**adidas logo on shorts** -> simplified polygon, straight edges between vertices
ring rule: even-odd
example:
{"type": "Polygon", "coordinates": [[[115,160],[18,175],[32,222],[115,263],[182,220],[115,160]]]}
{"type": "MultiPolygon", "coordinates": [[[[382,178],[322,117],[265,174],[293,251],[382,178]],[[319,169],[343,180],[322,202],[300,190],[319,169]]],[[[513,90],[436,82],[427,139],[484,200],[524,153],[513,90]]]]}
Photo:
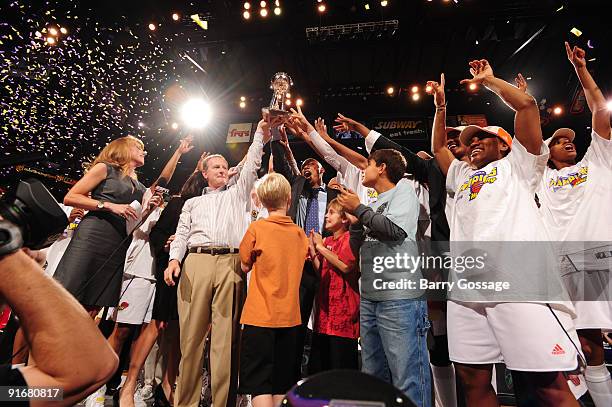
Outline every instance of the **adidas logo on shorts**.
{"type": "Polygon", "coordinates": [[[565,352],[563,348],[558,344],[556,344],[553,349],[552,351],[552,355],[561,355],[565,354],[565,352]]]}

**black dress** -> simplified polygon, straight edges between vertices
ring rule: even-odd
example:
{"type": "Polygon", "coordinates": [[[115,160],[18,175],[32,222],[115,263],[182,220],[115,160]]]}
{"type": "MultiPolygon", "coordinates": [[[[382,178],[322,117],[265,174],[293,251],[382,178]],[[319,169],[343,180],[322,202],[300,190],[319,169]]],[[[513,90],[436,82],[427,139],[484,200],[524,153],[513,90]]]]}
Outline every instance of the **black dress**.
{"type": "Polygon", "coordinates": [[[156,289],[154,303],[152,313],[152,319],[159,321],[165,321],[178,320],[177,303],[177,286],[168,286],[164,280],[164,272],[167,267],[169,260],[169,254],[164,249],[165,244],[170,236],[175,234],[179,219],[185,200],[181,197],[172,197],[162,212],[159,219],[149,234],[149,241],[155,255],[156,267],[156,289]]]}
{"type": "MultiPolygon", "coordinates": [[[[88,212],[75,231],[71,241],[57,267],[54,277],[83,305],[100,307],[117,306],[120,296],[125,256],[131,241],[127,234],[125,219],[110,212],[94,210],[88,212]]],[[[135,201],[141,202],[146,187],[138,181],[122,175],[120,170],[106,163],[107,176],[91,193],[92,199],[119,204],[129,204],[135,201]]]]}

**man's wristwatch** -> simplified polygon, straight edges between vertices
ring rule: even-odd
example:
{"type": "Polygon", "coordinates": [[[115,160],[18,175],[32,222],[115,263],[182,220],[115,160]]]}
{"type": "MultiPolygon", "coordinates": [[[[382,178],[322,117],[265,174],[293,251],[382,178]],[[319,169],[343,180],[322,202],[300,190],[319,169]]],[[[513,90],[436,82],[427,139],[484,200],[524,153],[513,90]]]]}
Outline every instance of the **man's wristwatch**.
{"type": "Polygon", "coordinates": [[[100,200],[99,200],[97,204],[97,208],[100,210],[102,210],[106,207],[104,207],[104,202],[100,200]]]}

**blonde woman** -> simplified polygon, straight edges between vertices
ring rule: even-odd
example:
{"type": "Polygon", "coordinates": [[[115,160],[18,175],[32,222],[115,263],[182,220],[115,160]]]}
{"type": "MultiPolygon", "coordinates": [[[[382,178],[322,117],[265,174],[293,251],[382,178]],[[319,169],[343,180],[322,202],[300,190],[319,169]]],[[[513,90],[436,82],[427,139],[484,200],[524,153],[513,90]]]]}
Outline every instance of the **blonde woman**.
{"type": "MultiPolygon", "coordinates": [[[[127,237],[126,222],[137,219],[138,213],[129,205],[134,201],[141,202],[146,188],[137,178],[136,169],[144,164],[146,154],[143,143],[134,137],[126,136],[113,141],[106,146],[94,161],[87,172],[70,190],[64,198],[64,204],[89,211],[81,222],[57,268],[55,278],[67,288],[88,311],[95,315],[100,308],[117,306],[120,296],[125,256],[131,240],[127,237]]],[[[170,180],[180,155],[192,149],[190,145],[191,139],[185,139],[166,165],[159,179],[170,180]]],[[[156,207],[161,201],[160,196],[154,196],[149,202],[156,207]]],[[[154,191],[157,181],[150,187],[154,191]]]]}

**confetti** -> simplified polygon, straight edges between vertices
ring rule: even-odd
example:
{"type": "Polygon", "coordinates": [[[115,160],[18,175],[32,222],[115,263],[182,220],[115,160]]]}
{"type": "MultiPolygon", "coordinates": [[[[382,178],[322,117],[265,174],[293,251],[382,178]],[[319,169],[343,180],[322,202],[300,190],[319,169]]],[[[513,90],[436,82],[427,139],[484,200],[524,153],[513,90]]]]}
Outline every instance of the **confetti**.
{"type": "Polygon", "coordinates": [[[582,30],[581,32],[578,28],[574,27],[569,31],[577,37],[580,37],[582,34],[582,30]]]}

